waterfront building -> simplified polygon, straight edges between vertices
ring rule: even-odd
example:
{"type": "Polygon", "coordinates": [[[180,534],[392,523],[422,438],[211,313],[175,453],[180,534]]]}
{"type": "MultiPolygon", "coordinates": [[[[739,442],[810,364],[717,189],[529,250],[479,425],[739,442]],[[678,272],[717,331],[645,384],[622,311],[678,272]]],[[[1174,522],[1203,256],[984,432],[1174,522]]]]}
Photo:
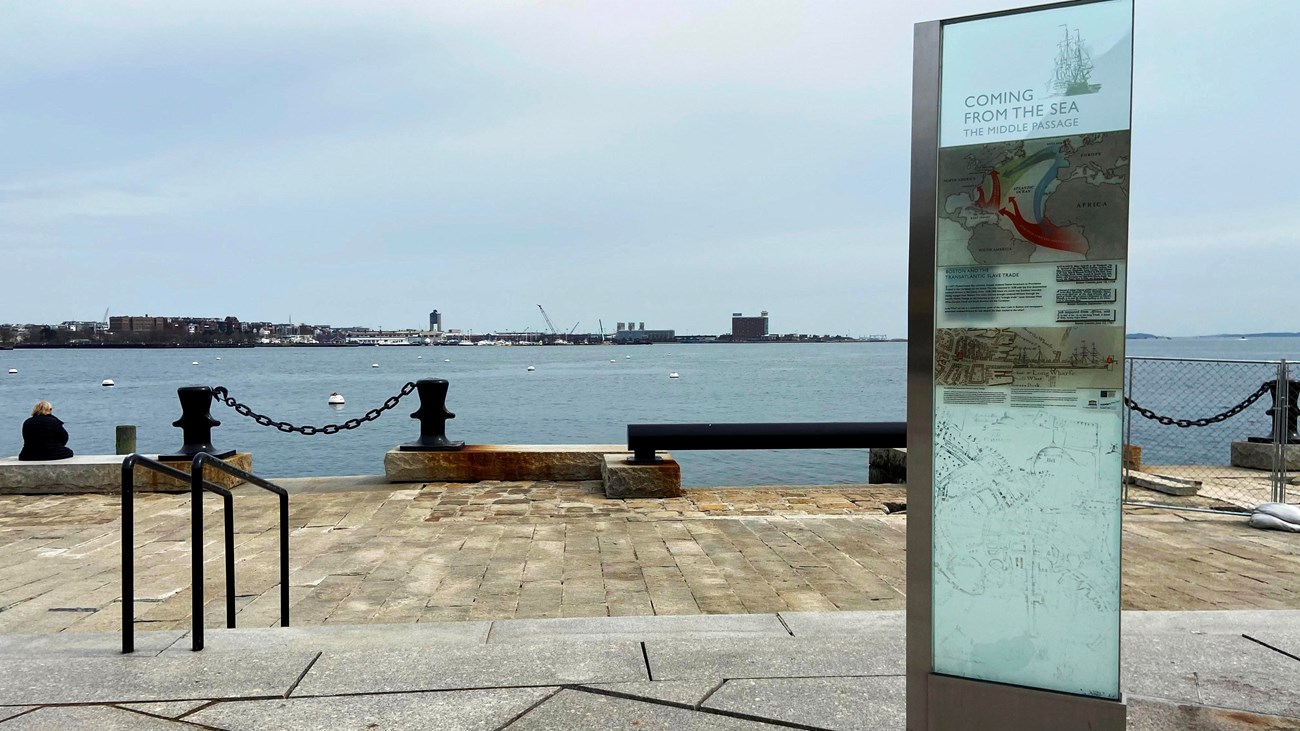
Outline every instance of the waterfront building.
{"type": "Polygon", "coordinates": [[[153,317],[146,315],[142,317],[128,316],[112,316],[109,320],[109,332],[153,332],[166,330],[167,324],[167,317],[153,317]]]}
{"type": "Polygon", "coordinates": [[[429,331],[436,332],[442,332],[442,314],[436,309],[429,314],[429,331]]]}
{"type": "Polygon", "coordinates": [[[676,341],[675,330],[645,330],[644,322],[638,323],[628,322],[626,328],[622,327],[624,323],[619,323],[619,329],[614,335],[611,341],[617,344],[671,343],[676,341]],[[632,324],[639,324],[639,329],[633,329],[632,324]]]}
{"type": "Polygon", "coordinates": [[[732,314],[732,341],[759,340],[766,338],[769,333],[769,320],[768,313],[765,309],[758,317],[746,317],[741,313],[737,312],[732,314]]]}

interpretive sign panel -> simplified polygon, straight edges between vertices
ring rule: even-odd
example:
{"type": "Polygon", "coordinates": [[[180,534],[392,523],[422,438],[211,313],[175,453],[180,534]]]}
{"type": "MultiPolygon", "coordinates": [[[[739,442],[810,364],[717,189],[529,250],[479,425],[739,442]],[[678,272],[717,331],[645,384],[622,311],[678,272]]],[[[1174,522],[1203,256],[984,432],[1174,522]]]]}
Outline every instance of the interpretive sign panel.
{"type": "Polygon", "coordinates": [[[932,672],[1103,698],[1119,699],[1121,434],[1129,184],[1132,0],[1106,0],[942,24],[935,239],[932,484],[932,672]]]}

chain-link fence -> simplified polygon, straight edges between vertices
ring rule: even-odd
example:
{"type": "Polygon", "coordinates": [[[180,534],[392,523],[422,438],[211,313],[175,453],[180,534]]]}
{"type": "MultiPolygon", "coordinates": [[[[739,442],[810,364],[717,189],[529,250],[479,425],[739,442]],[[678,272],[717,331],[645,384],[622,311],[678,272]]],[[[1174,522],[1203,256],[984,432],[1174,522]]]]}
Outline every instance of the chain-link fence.
{"type": "Polygon", "coordinates": [[[1288,414],[1294,415],[1295,409],[1273,409],[1274,402],[1286,405],[1298,385],[1289,381],[1286,361],[1228,361],[1131,357],[1126,360],[1126,392],[1124,498],[1127,503],[1228,512],[1248,512],[1261,502],[1297,500],[1300,490],[1288,490],[1288,459],[1300,459],[1300,445],[1288,446],[1288,414]]]}

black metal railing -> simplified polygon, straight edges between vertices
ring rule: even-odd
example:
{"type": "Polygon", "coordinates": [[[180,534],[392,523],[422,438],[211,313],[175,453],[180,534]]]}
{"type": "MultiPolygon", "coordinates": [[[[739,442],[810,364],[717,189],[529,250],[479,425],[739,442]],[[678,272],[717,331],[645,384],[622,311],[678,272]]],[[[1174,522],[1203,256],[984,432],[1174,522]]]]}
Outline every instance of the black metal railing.
{"type": "MultiPolygon", "coordinates": [[[[134,652],[134,471],[138,466],[178,480],[183,484],[190,481],[193,490],[195,484],[192,480],[192,475],[139,454],[131,454],[123,460],[121,478],[122,512],[122,605],[123,609],[122,640],[124,655],[134,652]]],[[[227,627],[235,627],[233,499],[232,493],[224,487],[199,479],[197,491],[191,493],[194,499],[195,510],[201,513],[201,489],[222,496],[224,509],[225,571],[227,602],[227,627]]]]}
{"type": "MultiPolygon", "coordinates": [[[[204,645],[203,609],[204,599],[203,568],[203,517],[200,494],[207,484],[203,479],[204,468],[210,467],[277,495],[279,499],[280,576],[281,626],[289,627],[289,556],[288,533],[288,494],[286,490],[260,477],[237,468],[206,452],[194,455],[190,477],[192,494],[192,651],[202,650],[204,645]]],[[[227,628],[235,628],[234,607],[233,537],[227,547],[227,628]]]]}
{"type": "Polygon", "coordinates": [[[657,450],[838,449],[892,448],[906,446],[906,422],[797,422],[793,423],[701,423],[679,424],[631,424],[627,426],[629,451],[634,452],[630,462],[654,462],[657,450]]]}

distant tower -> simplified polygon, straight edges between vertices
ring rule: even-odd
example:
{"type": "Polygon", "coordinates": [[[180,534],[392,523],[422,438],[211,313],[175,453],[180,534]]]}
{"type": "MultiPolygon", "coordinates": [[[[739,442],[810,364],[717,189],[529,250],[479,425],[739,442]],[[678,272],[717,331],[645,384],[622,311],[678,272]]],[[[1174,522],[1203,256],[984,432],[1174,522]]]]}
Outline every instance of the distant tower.
{"type": "Polygon", "coordinates": [[[438,310],[436,309],[429,314],[429,331],[436,331],[440,332],[442,329],[442,317],[438,310]]]}

